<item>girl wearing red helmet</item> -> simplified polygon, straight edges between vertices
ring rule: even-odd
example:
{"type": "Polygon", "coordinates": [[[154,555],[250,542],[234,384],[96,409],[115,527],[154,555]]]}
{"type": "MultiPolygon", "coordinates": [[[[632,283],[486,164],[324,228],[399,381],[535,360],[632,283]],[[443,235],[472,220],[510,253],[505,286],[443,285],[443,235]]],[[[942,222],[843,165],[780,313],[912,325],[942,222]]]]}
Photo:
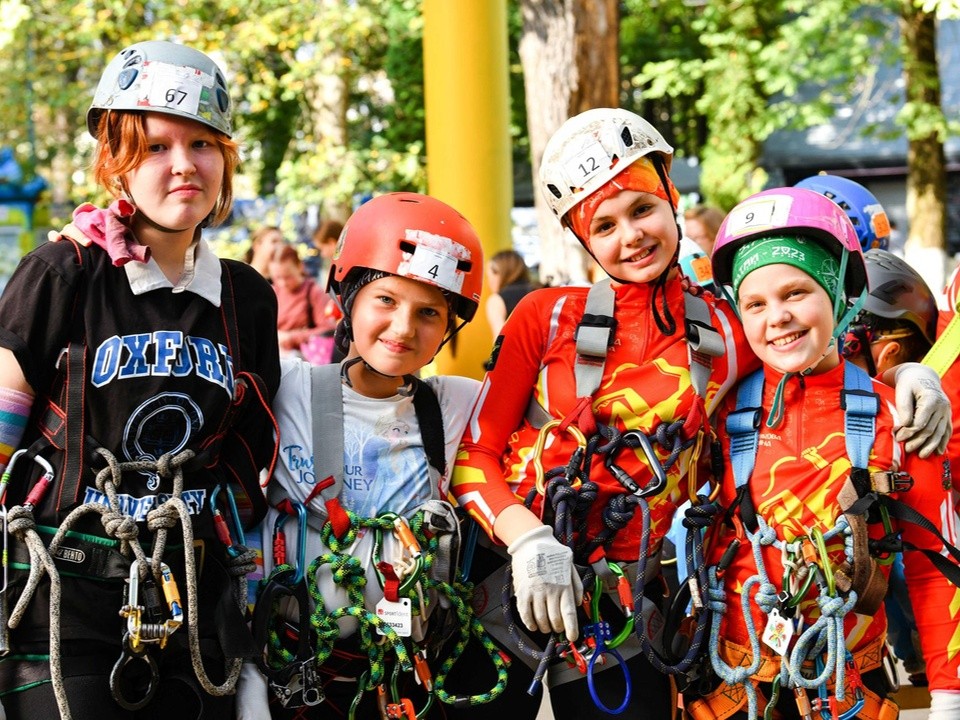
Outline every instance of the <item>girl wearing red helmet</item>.
{"type": "Polygon", "coordinates": [[[475,231],[457,211],[434,198],[413,193],[389,193],[366,202],[346,222],[335,253],[327,287],[344,313],[336,333],[346,358],[338,365],[315,366],[296,358],[283,359],[281,384],[274,405],[280,429],[281,456],[267,495],[270,508],[263,530],[266,575],[254,612],[254,634],[263,644],[261,683],[242,683],[243,718],[298,717],[322,701],[321,714],[334,707],[359,717],[375,717],[379,702],[406,711],[408,702],[431,717],[452,716],[441,704],[455,699],[431,688],[431,676],[443,690],[442,647],[451,630],[471,621],[463,596],[450,597],[456,577],[458,522],[446,498],[457,447],[479,384],[474,379],[446,376],[417,379],[439,350],[477,311],[484,268],[481,244],[475,231]],[[274,606],[280,596],[298,600],[293,609],[274,606]],[[275,628],[294,627],[294,639],[287,629],[275,640],[275,628]],[[417,659],[417,675],[410,671],[409,658],[417,659]],[[396,632],[385,631],[383,617],[396,632]],[[276,550],[281,537],[287,550],[276,550]]]}
{"type": "Polygon", "coordinates": [[[893,720],[899,715],[883,667],[886,620],[882,604],[889,567],[883,560],[901,544],[882,544],[901,537],[910,595],[914,604],[933,696],[931,717],[946,720],[960,708],[960,658],[950,649],[960,627],[959,614],[944,611],[956,594],[960,568],[943,557],[950,551],[956,559],[957,526],[948,468],[942,455],[926,459],[907,453],[895,435],[900,423],[894,407],[894,391],[841,357],[837,341],[866,296],[867,276],[863,253],[853,225],[838,205],[810,189],[776,188],[753,195],[731,210],[719,232],[713,258],[714,279],[730,289],[750,345],[764,364],[725,399],[718,416],[726,463],[718,498],[727,511],[726,520],[708,531],[708,598],[713,611],[709,656],[718,681],[710,692],[690,694],[684,707],[694,719],[756,718],[763,714],[807,717],[826,708],[835,716],[893,720]]]}
{"type": "MultiPolygon", "coordinates": [[[[684,673],[706,640],[702,623],[690,648],[656,647],[663,622],[658,611],[663,599],[658,569],[659,551],[676,507],[699,488],[695,470],[709,456],[713,437],[708,417],[735,380],[757,366],[732,308],[690,283],[678,269],[677,192],[668,178],[673,149],[649,123],[627,110],[592,109],[568,120],[547,143],[539,173],[542,193],[561,223],[597,261],[610,278],[591,288],[560,287],[537,290],[520,301],[496,341],[486,376],[458,455],[452,492],[492,538],[483,554],[499,556],[512,580],[513,597],[499,629],[500,610],[490,610],[483,618],[495,636],[518,657],[510,671],[540,680],[547,665],[554,717],[584,719],[622,711],[641,718],[671,718],[676,710],[667,673],[684,673]],[[530,632],[555,633],[553,639],[521,637],[515,618],[530,632]],[[582,591],[591,597],[586,612],[577,612],[582,591]],[[615,590],[625,584],[633,589],[631,603],[615,590]],[[606,632],[610,622],[616,637],[598,637],[606,632]]],[[[482,584],[484,598],[499,598],[504,576],[495,573],[482,584]]],[[[538,694],[523,708],[535,715],[538,694]]]]}

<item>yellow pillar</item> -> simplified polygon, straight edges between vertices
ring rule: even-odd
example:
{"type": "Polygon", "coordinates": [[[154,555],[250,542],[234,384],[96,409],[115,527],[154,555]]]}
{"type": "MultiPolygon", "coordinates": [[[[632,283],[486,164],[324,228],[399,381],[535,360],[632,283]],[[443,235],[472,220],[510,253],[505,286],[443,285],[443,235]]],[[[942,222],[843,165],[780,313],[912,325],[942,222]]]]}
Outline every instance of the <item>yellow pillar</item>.
{"type": "MultiPolygon", "coordinates": [[[[423,0],[424,36],[424,65],[428,193],[458,209],[478,231],[487,259],[498,250],[511,247],[510,210],[513,204],[506,0],[423,0]]],[[[474,320],[457,335],[455,353],[448,344],[437,358],[438,373],[480,377],[483,373],[482,366],[493,344],[482,303],[474,320]]]]}

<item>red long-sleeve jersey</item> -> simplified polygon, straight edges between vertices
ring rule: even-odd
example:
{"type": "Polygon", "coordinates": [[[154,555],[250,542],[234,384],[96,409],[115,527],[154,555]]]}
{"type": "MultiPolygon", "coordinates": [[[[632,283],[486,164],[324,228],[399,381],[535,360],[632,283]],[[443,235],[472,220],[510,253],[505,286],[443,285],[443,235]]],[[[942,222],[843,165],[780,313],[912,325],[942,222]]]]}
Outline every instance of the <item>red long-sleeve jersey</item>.
{"type": "MultiPolygon", "coordinates": [[[[538,463],[544,472],[567,463],[578,444],[572,433],[551,434],[538,458],[533,451],[539,432],[524,418],[531,398],[540,404],[551,418],[564,419],[577,405],[574,334],[584,312],[588,288],[565,287],[543,289],[525,296],[508,320],[462,441],[451,489],[454,496],[490,534],[495,518],[505,507],[520,502],[535,484],[538,463]]],[[[684,301],[680,281],[670,280],[666,287],[666,299],[678,327],[674,335],[664,335],[653,321],[652,285],[629,284],[615,288],[616,339],[606,358],[601,385],[592,397],[592,408],[597,421],[623,431],[636,429],[651,435],[659,425],[685,419],[697,397],[690,380],[688,349],[684,336],[684,301]]],[[[745,340],[738,319],[727,304],[706,293],[712,324],[725,340],[725,357],[714,358],[705,401],[710,412],[737,378],[759,365],[745,340]]],[[[651,550],[655,552],[668,529],[676,506],[686,498],[686,487],[680,483],[689,463],[689,450],[667,470],[667,489],[649,500],[651,515],[651,550]]],[[[592,463],[590,479],[599,485],[599,494],[590,511],[587,530],[591,537],[603,528],[601,513],[611,496],[625,491],[605,467],[602,456],[592,463]]],[[[618,533],[606,552],[610,559],[636,562],[640,541],[640,513],[618,533]]],[[[641,449],[623,449],[616,461],[643,488],[652,475],[641,449]]],[[[655,445],[661,462],[668,452],[655,445]]],[[[539,496],[533,506],[534,512],[540,509],[539,496]]]]}
{"type": "MultiPolygon", "coordinates": [[[[777,533],[778,539],[788,542],[809,536],[814,527],[825,533],[834,528],[841,512],[837,497],[851,470],[844,434],[844,412],[840,405],[844,366],[843,362],[836,368],[814,376],[789,378],[784,393],[785,412],[782,423],[776,428],[761,427],[755,466],[748,489],[757,514],[777,533]]],[[[920,636],[931,689],[960,689],[960,594],[921,552],[906,551],[904,557],[907,582],[920,636]]],[[[913,488],[894,496],[927,517],[951,543],[956,544],[957,528],[949,466],[944,455],[924,460],[913,454],[908,455],[892,435],[895,424],[894,390],[875,380],[872,388],[881,398],[875,438],[868,466],[870,472],[897,469],[910,473],[914,481],[913,488]]],[[[740,590],[757,569],[750,543],[744,541],[724,575],[727,606],[721,625],[721,637],[749,647],[748,631],[740,610],[740,590]]],[[[886,633],[886,619],[882,607],[873,617],[848,613],[844,625],[847,648],[854,652],[886,633]]],[[[762,555],[770,580],[778,590],[783,589],[784,567],[781,549],[771,544],[763,548],[762,555]]],[[[911,523],[901,523],[902,538],[911,544],[946,554],[936,537],[911,523]]],[[[716,565],[739,532],[729,523],[709,541],[708,566],[716,565]]],[[[819,616],[814,583],[796,609],[809,625],[819,616]]],[[[737,487],[729,462],[722,481],[719,499],[727,507],[734,501],[737,487]]],[[[768,368],[765,373],[763,421],[768,415],[780,375],[768,368]]],[[[723,404],[719,418],[725,458],[730,456],[730,442],[723,430],[727,414],[736,407],[736,394],[731,392],[723,404]]],[[[826,544],[834,567],[844,560],[842,538],[833,539],[826,544]]],[[[762,634],[768,617],[751,601],[752,615],[757,633],[762,634]]],[[[880,537],[885,533],[881,524],[870,525],[870,537],[880,537]]],[[[774,659],[776,653],[761,642],[763,655],[774,659]]]]}

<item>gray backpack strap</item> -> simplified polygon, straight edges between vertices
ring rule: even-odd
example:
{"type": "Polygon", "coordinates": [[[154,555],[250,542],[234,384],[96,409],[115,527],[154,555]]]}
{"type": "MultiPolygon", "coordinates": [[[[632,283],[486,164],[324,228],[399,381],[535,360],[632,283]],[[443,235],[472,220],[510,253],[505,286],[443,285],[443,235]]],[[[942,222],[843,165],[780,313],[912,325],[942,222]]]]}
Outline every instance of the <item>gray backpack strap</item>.
{"type": "Polygon", "coordinates": [[[591,396],[600,386],[602,379],[607,352],[612,343],[616,325],[614,314],[615,297],[609,278],[593,284],[589,290],[583,315],[575,333],[577,355],[575,365],[576,393],[577,397],[591,396]]]}
{"type": "Polygon", "coordinates": [[[344,477],[344,444],[343,405],[339,363],[311,366],[311,392],[313,459],[315,476],[319,484],[329,477],[334,480],[322,488],[320,493],[324,502],[339,497],[344,477]]]}
{"type": "Polygon", "coordinates": [[[684,292],[686,339],[688,347],[691,382],[698,396],[705,399],[707,386],[712,367],[712,358],[722,356],[725,351],[724,341],[719,332],[712,326],[709,308],[703,297],[684,292]]]}

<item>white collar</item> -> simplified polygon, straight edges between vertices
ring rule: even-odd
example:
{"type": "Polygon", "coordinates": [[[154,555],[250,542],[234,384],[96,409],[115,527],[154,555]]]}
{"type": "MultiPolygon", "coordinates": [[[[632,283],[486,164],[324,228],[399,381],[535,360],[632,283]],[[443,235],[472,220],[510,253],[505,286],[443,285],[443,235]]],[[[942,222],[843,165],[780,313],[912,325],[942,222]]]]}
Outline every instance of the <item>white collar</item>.
{"type": "Polygon", "coordinates": [[[133,261],[127,263],[123,266],[132,291],[136,296],[156,289],[169,288],[175,293],[189,291],[205,299],[216,307],[221,306],[221,263],[209,246],[201,237],[190,245],[185,253],[183,273],[176,284],[171,283],[152,257],[145,263],[133,261]]]}

